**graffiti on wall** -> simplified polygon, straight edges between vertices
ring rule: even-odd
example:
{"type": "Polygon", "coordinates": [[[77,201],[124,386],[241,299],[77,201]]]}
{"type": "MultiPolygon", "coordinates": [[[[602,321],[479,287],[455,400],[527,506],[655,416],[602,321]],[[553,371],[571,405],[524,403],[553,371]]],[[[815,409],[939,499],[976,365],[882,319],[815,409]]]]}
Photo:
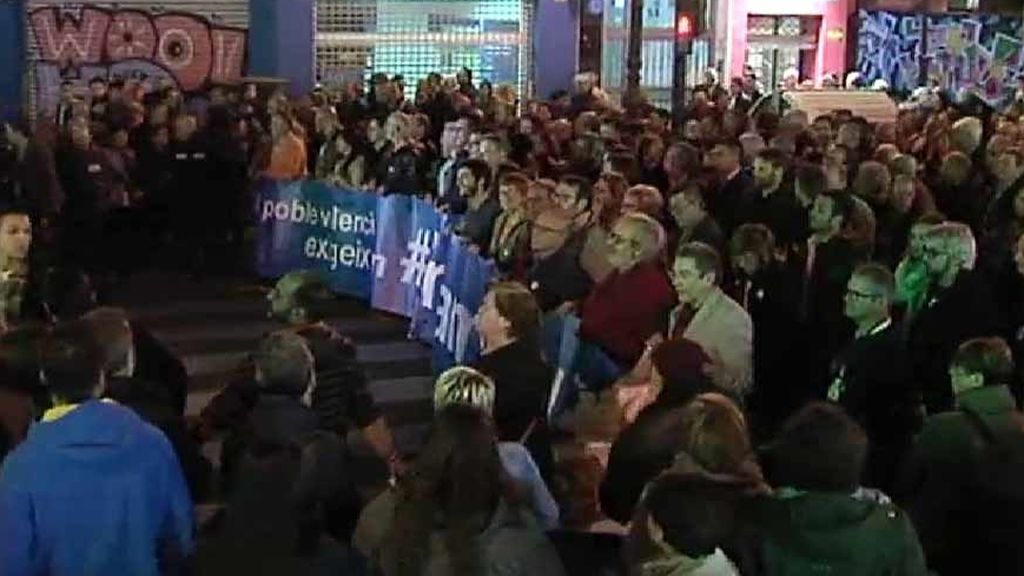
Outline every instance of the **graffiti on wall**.
{"type": "Polygon", "coordinates": [[[67,79],[84,85],[92,76],[170,80],[184,93],[197,91],[212,82],[228,81],[242,76],[246,58],[247,30],[218,25],[199,15],[173,12],[150,13],[137,10],[109,10],[87,6],[74,9],[49,7],[32,10],[29,15],[29,25],[38,47],[38,58],[32,63],[36,104],[42,110],[56,106],[60,84],[67,79]]]}
{"type": "Polygon", "coordinates": [[[920,59],[922,48],[923,23],[919,16],[910,14],[898,14],[889,12],[860,10],[857,44],[857,70],[870,83],[877,79],[883,79],[893,88],[898,90],[911,89],[917,85],[920,71],[920,59]]]}
{"type": "Polygon", "coordinates": [[[1017,78],[1024,74],[1024,44],[1020,39],[1022,26],[1021,19],[979,14],[949,14],[929,16],[921,14],[898,14],[889,12],[859,10],[857,69],[869,82],[882,77],[895,90],[909,91],[926,81],[932,81],[949,93],[973,92],[991,104],[1000,105],[1013,92],[1017,78]]]}
{"type": "Polygon", "coordinates": [[[1022,72],[1020,31],[1022,22],[1018,19],[988,15],[976,14],[965,17],[948,15],[929,17],[928,22],[926,62],[929,78],[936,79],[942,87],[954,93],[966,90],[974,92],[990,103],[999,103],[1012,94],[1017,78],[1022,72]]]}

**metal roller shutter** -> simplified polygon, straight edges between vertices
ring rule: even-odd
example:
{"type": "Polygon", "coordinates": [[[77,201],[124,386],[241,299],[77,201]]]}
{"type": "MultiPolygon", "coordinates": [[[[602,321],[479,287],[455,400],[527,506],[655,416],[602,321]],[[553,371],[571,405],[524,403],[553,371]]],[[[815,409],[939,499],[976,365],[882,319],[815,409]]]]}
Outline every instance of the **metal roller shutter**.
{"type": "Polygon", "coordinates": [[[243,75],[246,55],[246,35],[249,23],[249,0],[121,0],[117,2],[70,3],[65,0],[27,0],[25,17],[27,54],[26,68],[29,109],[32,119],[40,112],[53,109],[61,80],[68,80],[85,85],[92,76],[124,75],[170,76],[184,92],[190,92],[207,86],[209,81],[224,80],[243,75]]]}
{"type": "Polygon", "coordinates": [[[404,75],[410,98],[417,82],[431,72],[450,74],[465,66],[472,70],[476,80],[486,79],[494,85],[507,84],[514,86],[522,99],[531,95],[533,74],[532,31],[535,0],[468,0],[464,1],[374,0],[318,0],[316,4],[316,72],[322,83],[335,84],[360,78],[367,79],[375,72],[404,75]]]}

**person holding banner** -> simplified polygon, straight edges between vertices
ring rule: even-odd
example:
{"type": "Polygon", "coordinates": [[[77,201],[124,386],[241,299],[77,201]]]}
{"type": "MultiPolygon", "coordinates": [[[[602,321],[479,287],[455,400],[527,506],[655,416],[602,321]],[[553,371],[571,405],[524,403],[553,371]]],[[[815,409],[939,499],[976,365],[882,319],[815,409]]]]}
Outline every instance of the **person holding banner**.
{"type": "Polygon", "coordinates": [[[525,445],[545,478],[550,478],[553,462],[550,437],[545,413],[554,373],[542,356],[540,344],[540,311],[532,293],[522,285],[514,282],[498,282],[492,286],[485,297],[476,317],[476,328],[481,340],[481,358],[472,366],[495,382],[494,419],[500,442],[519,442],[525,445]]]}
{"type": "Polygon", "coordinates": [[[525,203],[530,182],[526,176],[519,172],[510,172],[502,175],[499,190],[499,200],[502,211],[497,217],[489,251],[500,273],[504,276],[519,280],[525,279],[528,272],[530,253],[529,248],[530,224],[525,203]]]}
{"type": "Polygon", "coordinates": [[[491,171],[483,160],[471,159],[466,161],[458,171],[458,183],[460,195],[467,199],[468,210],[460,223],[456,226],[455,233],[483,255],[489,255],[489,249],[496,220],[501,210],[501,206],[497,198],[491,194],[491,171]]]}

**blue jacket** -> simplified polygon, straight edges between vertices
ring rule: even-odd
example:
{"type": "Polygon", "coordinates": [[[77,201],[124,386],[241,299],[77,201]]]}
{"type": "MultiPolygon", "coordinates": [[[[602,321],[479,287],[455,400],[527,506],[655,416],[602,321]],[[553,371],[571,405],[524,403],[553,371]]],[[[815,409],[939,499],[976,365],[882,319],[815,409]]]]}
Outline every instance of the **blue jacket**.
{"type": "Polygon", "coordinates": [[[8,457],[0,471],[0,574],[7,576],[36,575],[152,575],[171,572],[193,549],[193,509],[178,461],[167,439],[155,428],[145,423],[133,411],[114,403],[93,400],[83,404],[58,418],[33,425],[26,440],[8,457]]]}

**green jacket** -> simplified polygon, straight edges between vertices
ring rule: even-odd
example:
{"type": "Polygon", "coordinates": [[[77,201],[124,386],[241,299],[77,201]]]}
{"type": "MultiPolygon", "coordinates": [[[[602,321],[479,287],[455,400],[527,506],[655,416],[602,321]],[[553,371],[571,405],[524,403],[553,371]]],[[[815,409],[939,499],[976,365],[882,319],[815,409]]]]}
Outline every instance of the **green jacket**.
{"type": "Polygon", "coordinates": [[[805,492],[784,488],[760,503],[758,515],[763,536],[761,558],[764,574],[771,576],[802,576],[820,574],[835,576],[926,576],[924,556],[909,518],[894,505],[841,493],[805,492]]]}
{"type": "Polygon", "coordinates": [[[904,465],[896,495],[905,506],[917,529],[930,566],[941,573],[959,573],[963,561],[971,561],[971,547],[967,542],[975,532],[965,520],[970,518],[974,507],[972,483],[975,476],[975,461],[984,445],[984,440],[964,412],[970,412],[977,416],[997,435],[1001,429],[1010,427],[1016,409],[1013,396],[1007,386],[987,386],[964,392],[957,397],[958,410],[936,414],[926,419],[921,433],[904,465]]]}

